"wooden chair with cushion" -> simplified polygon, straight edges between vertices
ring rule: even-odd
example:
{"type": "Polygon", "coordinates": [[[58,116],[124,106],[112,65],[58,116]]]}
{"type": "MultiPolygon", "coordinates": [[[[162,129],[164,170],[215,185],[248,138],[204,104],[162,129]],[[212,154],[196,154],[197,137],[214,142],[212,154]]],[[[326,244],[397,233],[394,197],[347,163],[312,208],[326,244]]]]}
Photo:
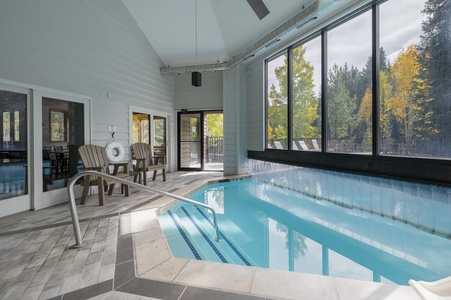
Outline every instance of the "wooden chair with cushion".
{"type": "MultiPolygon", "coordinates": [[[[92,170],[115,176],[122,179],[130,180],[130,176],[128,173],[128,162],[110,163],[108,160],[105,148],[97,145],[84,145],[77,148],[83,163],[85,170],[92,170]],[[114,169],[113,173],[110,173],[109,165],[114,165],[114,169]],[[124,168],[122,172],[118,171],[120,167],[124,168]]],[[[104,206],[104,190],[107,185],[109,188],[108,195],[111,195],[116,181],[110,179],[106,179],[91,175],[87,175],[81,184],[84,186],[82,195],[81,204],[85,204],[86,198],[88,194],[90,186],[97,186],[99,195],[99,205],[104,206]]],[[[125,196],[129,197],[129,186],[125,184],[125,196]]]]}
{"type": "MultiPolygon", "coordinates": [[[[143,184],[147,186],[147,171],[153,171],[153,180],[156,180],[157,170],[162,170],[163,181],[166,181],[166,162],[164,156],[152,156],[151,145],[146,143],[135,143],[131,145],[132,153],[133,158],[136,160],[136,164],[134,168],[134,173],[142,174],[143,180],[143,184]]],[[[135,176],[135,182],[136,180],[136,174],[135,176]]]]}

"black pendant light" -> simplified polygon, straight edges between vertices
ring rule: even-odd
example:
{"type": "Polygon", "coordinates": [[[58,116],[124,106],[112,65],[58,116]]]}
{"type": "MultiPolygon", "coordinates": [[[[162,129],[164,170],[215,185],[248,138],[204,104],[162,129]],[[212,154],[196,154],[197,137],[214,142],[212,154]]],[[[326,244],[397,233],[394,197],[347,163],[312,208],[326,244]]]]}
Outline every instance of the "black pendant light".
{"type": "MultiPolygon", "coordinates": [[[[195,47],[196,65],[197,63],[197,54],[198,40],[197,36],[198,32],[197,16],[197,0],[195,0],[195,47]]],[[[202,77],[200,72],[194,71],[196,72],[192,72],[192,85],[196,87],[197,87],[201,86],[202,82],[202,77]]]]}

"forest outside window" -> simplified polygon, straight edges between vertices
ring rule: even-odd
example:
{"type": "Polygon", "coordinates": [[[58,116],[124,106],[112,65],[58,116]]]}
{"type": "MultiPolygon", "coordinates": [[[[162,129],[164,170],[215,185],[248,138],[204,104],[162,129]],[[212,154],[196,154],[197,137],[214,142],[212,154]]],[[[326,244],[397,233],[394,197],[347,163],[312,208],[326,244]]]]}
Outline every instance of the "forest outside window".
{"type": "Polygon", "coordinates": [[[292,133],[292,150],[311,151],[321,151],[321,38],[317,37],[312,40],[293,48],[292,54],[293,76],[292,100],[293,112],[292,122],[293,126],[292,133]]]}
{"type": "Polygon", "coordinates": [[[284,149],[288,149],[288,71],[287,73],[288,56],[287,52],[284,53],[267,62],[267,117],[267,148],[284,149]]]}
{"type": "Polygon", "coordinates": [[[372,146],[372,74],[371,11],[368,11],[356,17],[327,32],[328,45],[327,58],[328,63],[327,86],[327,126],[326,130],[327,140],[327,152],[334,152],[360,154],[371,154],[372,146]]]}
{"type": "MultiPolygon", "coordinates": [[[[327,67],[314,63],[310,52],[309,42],[287,48],[286,54],[266,60],[267,98],[267,148],[278,148],[274,143],[281,144],[283,150],[302,150],[297,142],[324,139],[322,152],[372,155],[379,156],[451,159],[451,68],[450,37],[451,19],[451,0],[420,0],[402,1],[388,0],[373,4],[361,13],[344,18],[318,32],[324,37],[322,45],[313,50],[326,63],[327,67]],[[321,84],[313,81],[314,90],[312,94],[312,81],[305,78],[316,78],[321,67],[322,71],[320,78],[326,83],[316,90],[321,84]],[[307,97],[317,103],[316,114],[313,102],[306,102],[307,97]],[[312,77],[310,68],[314,69],[312,77]]],[[[313,145],[306,143],[309,150],[313,145]]]]}
{"type": "Polygon", "coordinates": [[[380,109],[379,131],[381,144],[379,151],[381,155],[429,157],[451,159],[451,55],[449,50],[451,46],[451,1],[441,0],[436,1],[412,0],[407,7],[396,1],[391,0],[380,5],[380,45],[386,55],[380,59],[380,109]],[[401,45],[393,43],[394,33],[405,29],[406,24],[410,24],[409,30],[411,38],[401,45]],[[401,11],[406,13],[395,13],[401,11]]]}

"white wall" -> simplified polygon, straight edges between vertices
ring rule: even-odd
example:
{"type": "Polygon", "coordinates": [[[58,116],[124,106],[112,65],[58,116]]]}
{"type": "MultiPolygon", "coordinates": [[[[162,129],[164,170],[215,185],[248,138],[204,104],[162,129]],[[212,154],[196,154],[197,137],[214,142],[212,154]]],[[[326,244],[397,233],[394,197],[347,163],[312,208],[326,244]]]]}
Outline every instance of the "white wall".
{"type": "Polygon", "coordinates": [[[116,140],[128,147],[130,139],[128,106],[132,105],[173,115],[175,99],[174,76],[160,76],[161,61],[123,4],[121,0],[96,1],[22,0],[20,1],[1,1],[0,9],[0,78],[87,96],[92,99],[92,142],[104,146],[110,138],[106,124],[116,124],[118,131],[115,136],[116,140]]]}
{"type": "Polygon", "coordinates": [[[202,73],[202,86],[196,87],[191,85],[191,73],[175,75],[175,109],[178,110],[184,109],[195,110],[223,109],[223,74],[222,70],[217,72],[206,72],[202,73]]]}
{"type": "Polygon", "coordinates": [[[247,78],[247,106],[248,110],[247,119],[247,140],[248,150],[260,151],[264,150],[265,132],[265,117],[264,70],[264,63],[263,59],[256,59],[248,65],[246,70],[247,78]]]}
{"type": "Polygon", "coordinates": [[[247,99],[245,74],[241,65],[238,65],[233,68],[224,72],[224,142],[224,175],[244,174],[248,172],[247,165],[247,124],[246,120],[247,116],[247,99]]]}

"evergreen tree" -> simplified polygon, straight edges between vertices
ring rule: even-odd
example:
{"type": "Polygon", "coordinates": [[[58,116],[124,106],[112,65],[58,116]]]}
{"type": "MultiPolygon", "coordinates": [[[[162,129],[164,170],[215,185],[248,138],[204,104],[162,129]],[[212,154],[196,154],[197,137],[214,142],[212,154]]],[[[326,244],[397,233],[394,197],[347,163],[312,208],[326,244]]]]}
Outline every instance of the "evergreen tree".
{"type": "Polygon", "coordinates": [[[426,20],[422,23],[422,30],[419,59],[422,66],[419,76],[423,81],[424,88],[428,89],[426,95],[424,90],[423,105],[431,107],[430,115],[426,116],[422,122],[427,127],[431,127],[431,134],[427,138],[424,131],[421,136],[424,139],[430,139],[434,141],[437,146],[435,155],[444,156],[451,156],[451,149],[449,146],[451,142],[451,124],[449,121],[451,118],[451,55],[450,51],[451,47],[451,1],[447,0],[427,0],[423,12],[427,16],[426,20]],[[436,131],[440,133],[435,135],[436,131]]]}
{"type": "Polygon", "coordinates": [[[339,67],[335,64],[329,72],[328,81],[328,107],[327,116],[330,129],[330,139],[334,139],[338,140],[350,137],[350,134],[356,126],[358,121],[356,114],[357,105],[355,95],[353,98],[346,84],[347,77],[349,79],[349,71],[346,63],[344,67],[339,67]]]}

